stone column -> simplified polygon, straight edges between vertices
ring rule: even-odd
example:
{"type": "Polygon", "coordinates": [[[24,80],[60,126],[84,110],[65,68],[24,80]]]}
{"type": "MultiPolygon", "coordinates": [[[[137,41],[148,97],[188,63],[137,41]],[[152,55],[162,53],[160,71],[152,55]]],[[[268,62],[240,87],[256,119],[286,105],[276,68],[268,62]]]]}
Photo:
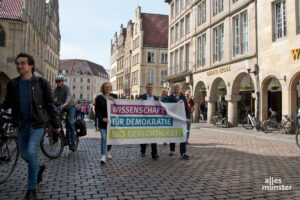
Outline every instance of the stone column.
{"type": "Polygon", "coordinates": [[[229,125],[237,126],[238,124],[238,106],[237,102],[240,101],[241,97],[240,95],[227,95],[226,94],[225,99],[228,103],[228,111],[227,109],[228,115],[228,122],[231,124],[229,125]]]}
{"type": "Polygon", "coordinates": [[[216,107],[217,97],[211,97],[207,96],[206,98],[205,96],[205,99],[208,105],[207,110],[207,124],[212,124],[212,119],[215,114],[216,110],[216,107]]]}

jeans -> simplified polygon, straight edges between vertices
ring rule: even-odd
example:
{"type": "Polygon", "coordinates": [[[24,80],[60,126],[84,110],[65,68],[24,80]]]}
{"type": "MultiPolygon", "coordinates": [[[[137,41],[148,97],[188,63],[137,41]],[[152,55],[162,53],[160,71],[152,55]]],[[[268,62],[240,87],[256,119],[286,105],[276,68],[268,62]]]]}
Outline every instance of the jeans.
{"type": "Polygon", "coordinates": [[[191,123],[190,121],[187,125],[187,138],[186,142],[188,142],[190,134],[191,123]]]}
{"type": "MultiPolygon", "coordinates": [[[[186,142],[182,143],[180,143],[180,154],[182,155],[186,153],[186,142]]],[[[173,151],[174,153],[175,149],[175,143],[170,143],[170,151],[173,151]]]]}
{"type": "Polygon", "coordinates": [[[75,120],[76,108],[77,107],[73,106],[71,107],[66,110],[59,110],[59,116],[61,117],[64,112],[67,112],[68,118],[69,131],[70,133],[69,135],[71,143],[75,143],[76,142],[75,127],[75,120]]]}
{"type": "Polygon", "coordinates": [[[21,156],[25,161],[28,165],[28,183],[27,188],[28,190],[35,189],[37,185],[37,177],[40,167],[40,165],[38,161],[38,151],[40,146],[40,142],[44,131],[44,129],[38,129],[30,130],[30,128],[20,128],[18,131],[18,144],[19,142],[21,156]]]}
{"type": "MultiPolygon", "coordinates": [[[[151,147],[152,151],[151,153],[152,157],[157,155],[157,144],[155,143],[151,143],[151,147]]],[[[140,144],[141,149],[141,153],[146,153],[146,144],[140,144]]]]}
{"type": "Polygon", "coordinates": [[[104,155],[106,154],[106,150],[109,151],[111,150],[112,145],[107,145],[107,129],[100,129],[101,139],[101,154],[104,155]]]}

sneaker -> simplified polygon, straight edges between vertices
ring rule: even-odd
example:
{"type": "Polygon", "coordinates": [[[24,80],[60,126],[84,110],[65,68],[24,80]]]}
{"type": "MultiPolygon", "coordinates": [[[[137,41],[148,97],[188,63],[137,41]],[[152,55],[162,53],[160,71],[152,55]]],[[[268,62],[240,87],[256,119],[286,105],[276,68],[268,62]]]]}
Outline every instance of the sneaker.
{"type": "Polygon", "coordinates": [[[101,164],[106,164],[106,156],[104,155],[103,157],[102,155],[101,164]]]}
{"type": "Polygon", "coordinates": [[[141,152],[141,156],[144,157],[145,157],[145,153],[141,152]]]}
{"type": "Polygon", "coordinates": [[[24,198],[24,200],[37,200],[38,199],[36,193],[36,189],[31,189],[33,190],[27,190],[26,194],[24,198]]]}
{"type": "Polygon", "coordinates": [[[189,160],[191,158],[186,154],[182,154],[181,157],[183,159],[189,160]]]}
{"type": "Polygon", "coordinates": [[[108,159],[112,159],[112,155],[111,152],[107,152],[107,157],[108,159]]]}
{"type": "Polygon", "coordinates": [[[39,170],[37,178],[37,183],[38,185],[41,181],[42,183],[43,173],[46,167],[45,164],[42,164],[39,170]]]}
{"type": "Polygon", "coordinates": [[[169,154],[170,157],[174,155],[174,151],[170,151],[169,154]]]}

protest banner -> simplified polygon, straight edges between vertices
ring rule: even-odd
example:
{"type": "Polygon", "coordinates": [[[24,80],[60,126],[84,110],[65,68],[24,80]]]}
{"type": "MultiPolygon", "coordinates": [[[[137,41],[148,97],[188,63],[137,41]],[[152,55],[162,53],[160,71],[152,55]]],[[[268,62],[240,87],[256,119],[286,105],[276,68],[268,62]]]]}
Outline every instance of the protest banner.
{"type": "Polygon", "coordinates": [[[176,143],[185,142],[187,129],[185,109],[184,108],[184,103],[164,103],[156,101],[136,100],[127,100],[115,99],[113,100],[108,100],[107,103],[108,116],[109,122],[107,128],[107,144],[117,145],[120,144],[134,144],[157,143],[176,143]]]}

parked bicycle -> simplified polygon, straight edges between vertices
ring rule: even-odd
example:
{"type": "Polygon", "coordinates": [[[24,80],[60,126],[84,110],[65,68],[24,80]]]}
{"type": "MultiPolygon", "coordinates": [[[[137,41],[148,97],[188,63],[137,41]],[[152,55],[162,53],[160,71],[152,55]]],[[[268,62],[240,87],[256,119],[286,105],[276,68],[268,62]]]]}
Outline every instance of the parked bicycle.
{"type": "MultiPolygon", "coordinates": [[[[55,159],[59,157],[62,153],[65,146],[69,146],[69,148],[70,148],[71,144],[70,138],[69,136],[70,132],[67,114],[66,111],[62,116],[60,116],[61,120],[60,121],[61,132],[59,133],[56,132],[50,124],[45,130],[42,137],[40,145],[41,149],[45,156],[46,156],[51,159],[55,159]],[[65,132],[64,130],[63,126],[64,128],[65,126],[65,132]]],[[[70,149],[70,150],[74,151],[78,149],[77,148],[79,143],[79,137],[76,133],[75,149],[70,149]]]]}
{"type": "Polygon", "coordinates": [[[16,131],[17,130],[14,124],[14,120],[13,120],[11,115],[2,110],[0,112],[0,184],[4,183],[5,182],[9,179],[13,172],[17,164],[19,157],[20,154],[19,147],[17,140],[16,131]]]}
{"type": "Polygon", "coordinates": [[[277,117],[276,119],[277,114],[276,112],[270,109],[270,112],[271,114],[269,119],[263,121],[264,132],[267,133],[269,133],[275,131],[279,131],[284,134],[293,133],[294,133],[297,131],[297,127],[296,122],[295,122],[288,117],[287,115],[283,115],[282,117],[282,121],[280,122],[278,122],[277,117]]]}
{"type": "Polygon", "coordinates": [[[225,127],[225,128],[229,127],[228,119],[227,118],[222,116],[223,115],[215,115],[214,117],[213,115],[212,123],[214,126],[218,126],[225,127]]]}
{"type": "Polygon", "coordinates": [[[245,117],[241,120],[242,125],[245,129],[250,130],[254,128],[255,127],[258,131],[262,129],[263,129],[259,120],[256,118],[255,117],[253,113],[249,113],[247,110],[245,117]]]}

